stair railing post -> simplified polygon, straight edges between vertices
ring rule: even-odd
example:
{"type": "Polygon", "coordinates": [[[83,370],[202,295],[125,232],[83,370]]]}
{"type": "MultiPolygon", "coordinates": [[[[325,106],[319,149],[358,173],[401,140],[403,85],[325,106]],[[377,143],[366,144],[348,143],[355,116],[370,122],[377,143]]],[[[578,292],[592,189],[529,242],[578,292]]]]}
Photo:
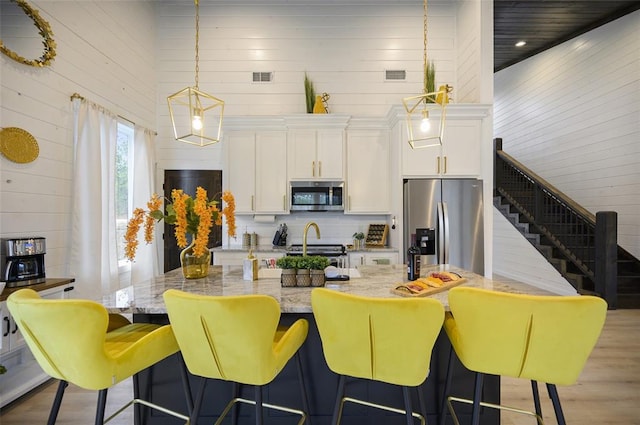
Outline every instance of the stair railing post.
{"type": "Polygon", "coordinates": [[[607,301],[609,309],[617,309],[617,213],[614,211],[601,211],[596,213],[595,246],[595,290],[607,301]]]}
{"type": "Polygon", "coordinates": [[[500,171],[499,170],[497,151],[502,151],[502,138],[494,138],[493,161],[493,196],[499,196],[498,189],[497,191],[498,185],[498,180],[500,171]]]}

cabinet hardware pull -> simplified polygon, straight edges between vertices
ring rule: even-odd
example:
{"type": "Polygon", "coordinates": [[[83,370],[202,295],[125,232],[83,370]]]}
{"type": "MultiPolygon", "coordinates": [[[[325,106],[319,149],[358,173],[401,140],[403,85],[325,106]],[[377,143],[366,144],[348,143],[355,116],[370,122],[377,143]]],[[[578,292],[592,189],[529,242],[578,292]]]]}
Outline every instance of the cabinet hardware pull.
{"type": "Polygon", "coordinates": [[[5,321],[6,325],[6,330],[3,334],[3,337],[5,337],[9,335],[10,331],[10,324],[9,317],[6,316],[2,319],[5,321]]]}
{"type": "Polygon", "coordinates": [[[252,195],[251,198],[251,211],[252,211],[256,210],[254,208],[254,195],[252,195]]]}
{"type": "Polygon", "coordinates": [[[315,177],[315,161],[312,161],[312,176],[315,177]]]}
{"type": "Polygon", "coordinates": [[[287,194],[283,195],[283,210],[287,211],[286,210],[286,195],[287,194]]]}
{"type": "Polygon", "coordinates": [[[14,328],[11,332],[11,334],[16,334],[18,330],[18,327],[17,322],[14,321],[14,328]]]}
{"type": "Polygon", "coordinates": [[[62,291],[64,292],[68,292],[74,290],[74,286],[71,286],[66,288],[62,291]]]}
{"type": "Polygon", "coordinates": [[[318,161],[318,177],[322,177],[322,165],[321,161],[318,161]]]}
{"type": "Polygon", "coordinates": [[[447,172],[447,156],[442,157],[444,158],[444,174],[448,173],[447,172]]]}
{"type": "Polygon", "coordinates": [[[437,174],[440,174],[440,158],[438,155],[437,160],[437,174]]]}

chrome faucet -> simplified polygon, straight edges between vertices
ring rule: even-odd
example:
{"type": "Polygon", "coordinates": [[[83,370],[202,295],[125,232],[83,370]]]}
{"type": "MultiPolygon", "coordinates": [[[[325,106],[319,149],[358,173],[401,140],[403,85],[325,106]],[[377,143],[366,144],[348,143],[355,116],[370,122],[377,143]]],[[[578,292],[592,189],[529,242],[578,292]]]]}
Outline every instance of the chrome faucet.
{"type": "Polygon", "coordinates": [[[315,227],[317,238],[318,239],[320,239],[320,231],[318,225],[314,222],[310,222],[305,225],[305,226],[303,234],[303,256],[307,256],[307,237],[308,231],[310,227],[315,227]]]}

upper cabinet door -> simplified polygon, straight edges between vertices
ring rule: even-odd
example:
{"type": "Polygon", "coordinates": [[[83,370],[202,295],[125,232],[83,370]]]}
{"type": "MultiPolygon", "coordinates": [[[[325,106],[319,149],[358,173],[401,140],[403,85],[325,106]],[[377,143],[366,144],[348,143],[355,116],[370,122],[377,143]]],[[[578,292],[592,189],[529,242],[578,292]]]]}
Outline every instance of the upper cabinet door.
{"type": "Polygon", "coordinates": [[[406,131],[403,126],[402,155],[402,171],[403,177],[441,177],[445,178],[468,177],[480,177],[482,168],[481,163],[481,122],[477,120],[449,120],[447,122],[442,146],[436,146],[419,149],[412,149],[406,140],[406,131]]]}
{"type": "Polygon", "coordinates": [[[316,149],[316,163],[317,167],[316,174],[319,179],[342,180],[344,175],[344,163],[343,159],[344,155],[344,131],[340,129],[317,130],[316,149]]]}
{"type": "Polygon", "coordinates": [[[347,200],[345,213],[359,214],[388,213],[390,209],[389,132],[385,130],[354,130],[348,132],[347,141],[347,200]]]}
{"type": "Polygon", "coordinates": [[[481,177],[481,137],[480,122],[477,120],[460,120],[445,129],[445,140],[443,143],[441,154],[441,173],[445,176],[456,177],[460,176],[477,177],[481,177]]]}
{"type": "Polygon", "coordinates": [[[287,139],[285,131],[263,131],[256,134],[255,152],[256,156],[255,177],[255,188],[256,212],[265,213],[288,213],[288,207],[287,196],[288,186],[286,165],[287,149],[287,139]]]}
{"type": "Polygon", "coordinates": [[[231,131],[225,136],[228,151],[227,172],[227,187],[234,195],[236,206],[236,213],[253,213],[255,210],[255,164],[256,157],[255,150],[255,132],[251,131],[231,131]]]}
{"type": "Polygon", "coordinates": [[[290,179],[305,179],[307,180],[315,178],[316,168],[316,130],[289,130],[289,139],[287,144],[288,160],[288,169],[290,179]]]}
{"type": "Polygon", "coordinates": [[[338,129],[306,130],[296,129],[289,132],[288,150],[289,158],[289,175],[291,180],[342,180],[344,175],[343,169],[344,165],[344,130],[338,129]]]}

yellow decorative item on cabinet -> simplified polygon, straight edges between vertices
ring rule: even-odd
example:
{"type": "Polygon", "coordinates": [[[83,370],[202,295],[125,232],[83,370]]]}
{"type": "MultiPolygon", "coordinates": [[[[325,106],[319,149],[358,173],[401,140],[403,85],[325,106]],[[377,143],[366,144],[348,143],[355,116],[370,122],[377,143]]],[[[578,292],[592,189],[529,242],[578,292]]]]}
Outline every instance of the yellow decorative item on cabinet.
{"type": "Polygon", "coordinates": [[[321,95],[316,95],[313,111],[314,114],[326,114],[327,112],[326,108],[324,105],[321,95]]]}

